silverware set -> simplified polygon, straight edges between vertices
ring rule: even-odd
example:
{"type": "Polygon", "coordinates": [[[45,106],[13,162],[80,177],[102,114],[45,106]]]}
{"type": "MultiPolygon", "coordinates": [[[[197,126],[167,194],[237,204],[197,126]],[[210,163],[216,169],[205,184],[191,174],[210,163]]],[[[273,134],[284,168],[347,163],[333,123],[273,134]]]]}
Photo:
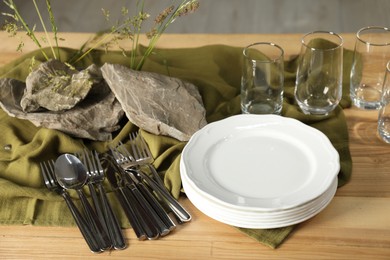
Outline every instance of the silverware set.
{"type": "Polygon", "coordinates": [[[116,161],[124,170],[134,174],[149,184],[153,190],[157,193],[158,197],[165,205],[169,207],[178,223],[187,222],[191,220],[191,216],[177,201],[165,188],[165,186],[160,176],[152,164],[153,158],[147,144],[141,136],[138,137],[134,132],[130,136],[130,143],[132,152],[131,154],[121,142],[116,148],[111,148],[111,152],[116,161]],[[149,177],[142,169],[142,166],[146,167],[150,172],[153,177],[149,177]]]}
{"type": "Polygon", "coordinates": [[[191,220],[191,216],[168,191],[158,173],[152,164],[153,158],[145,140],[133,133],[129,135],[130,152],[121,141],[116,147],[110,147],[110,153],[99,154],[85,149],[81,153],[60,155],[57,159],[40,163],[43,178],[47,188],[63,197],[74,219],[91,251],[95,253],[99,253],[109,249],[125,249],[127,245],[118,220],[113,211],[102,182],[107,178],[125,213],[138,239],[143,240],[147,239],[152,240],[167,235],[176,228],[176,223],[181,224],[191,220]],[[72,200],[68,192],[70,189],[75,190],[80,199],[82,206],[80,210],[72,200]],[[83,190],[84,185],[88,187],[91,196],[92,204],[88,200],[83,190]]]}

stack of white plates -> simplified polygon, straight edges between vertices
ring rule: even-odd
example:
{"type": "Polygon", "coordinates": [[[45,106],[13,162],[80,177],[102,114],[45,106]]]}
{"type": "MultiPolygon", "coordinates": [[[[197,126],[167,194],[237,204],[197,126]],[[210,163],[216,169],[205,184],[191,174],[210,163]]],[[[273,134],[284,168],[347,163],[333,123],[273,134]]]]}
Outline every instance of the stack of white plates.
{"type": "Polygon", "coordinates": [[[316,215],[328,205],[334,196],[337,188],[337,177],[340,167],[338,153],[329,140],[323,133],[294,119],[273,115],[238,115],[220,121],[209,124],[194,134],[183,150],[180,165],[180,169],[183,187],[190,201],[200,210],[207,215],[221,222],[239,227],[252,228],[274,228],[287,226],[299,223],[316,215]]]}

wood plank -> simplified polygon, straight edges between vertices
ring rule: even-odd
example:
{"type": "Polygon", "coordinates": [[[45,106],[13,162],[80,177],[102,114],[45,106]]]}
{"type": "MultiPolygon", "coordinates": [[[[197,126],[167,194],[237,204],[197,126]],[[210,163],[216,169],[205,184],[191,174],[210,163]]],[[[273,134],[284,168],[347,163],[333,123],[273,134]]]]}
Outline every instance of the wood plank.
{"type": "Polygon", "coordinates": [[[376,257],[373,259],[386,259],[390,254],[390,223],[388,219],[390,212],[389,198],[336,197],[326,209],[315,217],[299,225],[287,241],[279,248],[275,250],[266,247],[240,233],[233,227],[220,223],[209,218],[192,206],[188,200],[184,200],[183,204],[188,207],[194,217],[193,222],[179,227],[176,233],[159,240],[151,241],[137,241],[131,229],[124,231],[129,243],[129,248],[122,251],[105,252],[99,255],[95,255],[89,252],[77,228],[22,226],[0,226],[1,237],[0,252],[2,259],[16,257],[20,259],[26,258],[31,259],[43,257],[50,259],[59,256],[70,258],[75,258],[87,257],[93,259],[103,256],[119,258],[136,257],[143,259],[208,259],[212,258],[225,259],[275,259],[292,259],[296,257],[300,259],[328,259],[332,257],[336,259],[365,259],[369,257],[376,257]]]}

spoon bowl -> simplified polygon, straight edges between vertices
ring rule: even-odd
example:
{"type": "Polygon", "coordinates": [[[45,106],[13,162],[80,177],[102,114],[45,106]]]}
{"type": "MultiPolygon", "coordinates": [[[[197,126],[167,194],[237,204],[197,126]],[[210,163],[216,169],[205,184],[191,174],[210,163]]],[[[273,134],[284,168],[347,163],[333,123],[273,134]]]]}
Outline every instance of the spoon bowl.
{"type": "Polygon", "coordinates": [[[78,190],[82,188],[85,184],[88,178],[87,171],[85,167],[79,159],[75,156],[71,154],[63,154],[58,157],[55,163],[55,172],[58,182],[63,188],[68,189],[73,189],[78,190]]]}

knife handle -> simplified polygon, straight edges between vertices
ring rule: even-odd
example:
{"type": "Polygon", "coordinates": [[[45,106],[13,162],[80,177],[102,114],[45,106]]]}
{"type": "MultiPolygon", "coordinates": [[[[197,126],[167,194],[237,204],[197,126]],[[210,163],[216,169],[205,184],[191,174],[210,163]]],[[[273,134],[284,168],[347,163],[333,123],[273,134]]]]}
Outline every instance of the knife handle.
{"type": "Polygon", "coordinates": [[[131,170],[126,170],[127,173],[131,175],[138,180],[137,181],[135,185],[139,188],[139,189],[143,196],[150,206],[150,210],[154,211],[156,214],[156,218],[158,218],[157,223],[159,223],[161,234],[163,236],[168,234],[168,233],[176,228],[175,224],[164,208],[160,201],[158,201],[156,197],[152,194],[152,192],[149,187],[146,186],[143,182],[142,178],[139,178],[138,171],[133,169],[131,170]]]}
{"type": "Polygon", "coordinates": [[[141,171],[137,171],[143,179],[147,182],[156,193],[158,193],[159,197],[167,202],[168,205],[176,216],[180,219],[181,222],[189,222],[192,218],[191,216],[180,204],[166,189],[164,186],[163,188],[147,175],[141,171]]]}
{"type": "Polygon", "coordinates": [[[146,208],[144,203],[142,199],[143,198],[138,189],[132,184],[128,184],[127,189],[123,189],[126,191],[126,196],[132,200],[132,204],[136,207],[138,214],[139,212],[138,217],[142,220],[141,224],[143,228],[146,233],[149,240],[157,239],[160,235],[160,231],[156,225],[151,215],[152,212],[148,211],[146,208]]]}
{"type": "Polygon", "coordinates": [[[132,227],[136,235],[139,240],[144,240],[147,238],[146,234],[141,225],[140,222],[137,217],[136,213],[131,206],[131,204],[126,197],[124,190],[124,188],[119,187],[119,188],[115,190],[116,195],[132,227]]]}
{"type": "Polygon", "coordinates": [[[170,229],[170,228],[164,221],[160,214],[162,212],[161,211],[168,217],[157,201],[153,201],[153,198],[151,194],[147,191],[145,185],[144,187],[142,183],[137,183],[135,191],[134,189],[135,195],[136,197],[146,212],[148,212],[151,220],[153,224],[157,227],[161,236],[165,236],[169,234],[171,230],[170,229]]]}

